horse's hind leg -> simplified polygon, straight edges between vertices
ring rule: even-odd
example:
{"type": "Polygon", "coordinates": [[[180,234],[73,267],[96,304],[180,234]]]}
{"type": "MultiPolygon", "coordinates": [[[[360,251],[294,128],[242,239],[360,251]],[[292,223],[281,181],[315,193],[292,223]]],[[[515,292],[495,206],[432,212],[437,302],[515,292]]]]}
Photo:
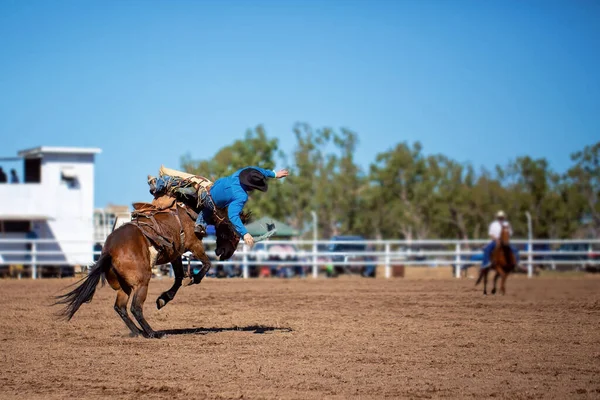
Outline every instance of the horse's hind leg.
{"type": "Polygon", "coordinates": [[[153,330],[145,319],[143,313],[143,305],[145,301],[147,296],[148,286],[148,282],[144,283],[146,284],[135,287],[133,291],[133,298],[131,306],[131,311],[134,316],[141,327],[143,331],[144,336],[148,338],[156,338],[164,335],[159,334],[153,330]]]}
{"type": "Polygon", "coordinates": [[[183,268],[181,257],[177,257],[176,259],[171,262],[175,276],[175,279],[172,287],[168,291],[164,292],[157,298],[156,303],[159,310],[162,308],[174,298],[179,288],[181,287],[184,273],[183,268]]]}
{"type": "Polygon", "coordinates": [[[117,295],[114,308],[117,313],[122,319],[130,330],[133,337],[143,333],[135,324],[131,319],[127,311],[127,305],[131,291],[131,287],[119,276],[113,267],[106,272],[106,278],[109,284],[117,293],[117,295]]]}
{"type": "Polygon", "coordinates": [[[127,305],[129,297],[123,289],[118,289],[117,295],[114,307],[115,310],[125,323],[130,330],[132,336],[136,336],[143,333],[135,324],[130,318],[127,311],[127,305]]]}

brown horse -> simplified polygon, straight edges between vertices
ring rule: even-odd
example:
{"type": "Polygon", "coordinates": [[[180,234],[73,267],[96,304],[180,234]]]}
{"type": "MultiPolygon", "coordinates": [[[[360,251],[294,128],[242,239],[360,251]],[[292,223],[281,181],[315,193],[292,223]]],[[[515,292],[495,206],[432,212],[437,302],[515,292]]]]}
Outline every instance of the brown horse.
{"type": "Polygon", "coordinates": [[[484,284],[484,295],[487,295],[487,280],[488,274],[491,269],[495,269],[496,273],[494,279],[494,285],[491,293],[496,294],[496,286],[498,278],[501,277],[500,293],[505,295],[505,285],[508,275],[516,266],[516,258],[510,246],[510,234],[508,225],[504,225],[501,232],[500,239],[496,240],[496,244],[491,255],[491,264],[489,267],[481,269],[476,285],[478,285],[483,278],[484,284]]]}
{"type": "MultiPolygon", "coordinates": [[[[123,320],[133,336],[141,334],[146,338],[161,337],[162,333],[154,331],[145,319],[143,313],[143,305],[146,299],[153,266],[160,264],[172,263],[176,281],[169,290],[161,294],[157,300],[157,308],[162,308],[173,298],[181,285],[184,273],[181,256],[185,251],[189,251],[204,264],[202,270],[191,278],[198,284],[212,265],[206,255],[202,241],[195,236],[194,229],[196,213],[182,203],[175,203],[171,208],[136,216],[132,222],[121,226],[108,236],[99,259],[85,279],[72,291],[57,297],[57,304],[67,305],[61,315],[70,320],[83,303],[91,301],[100,280],[107,281],[117,293],[114,309],[123,320]],[[128,315],[127,305],[131,297],[131,312],[142,329],[138,328],[128,315]],[[160,234],[152,236],[152,232],[160,234]]],[[[220,260],[228,260],[238,247],[239,239],[226,215],[226,210],[217,210],[215,221],[217,236],[217,248],[215,252],[220,260]]],[[[243,222],[248,219],[248,214],[241,214],[243,222]]]]}

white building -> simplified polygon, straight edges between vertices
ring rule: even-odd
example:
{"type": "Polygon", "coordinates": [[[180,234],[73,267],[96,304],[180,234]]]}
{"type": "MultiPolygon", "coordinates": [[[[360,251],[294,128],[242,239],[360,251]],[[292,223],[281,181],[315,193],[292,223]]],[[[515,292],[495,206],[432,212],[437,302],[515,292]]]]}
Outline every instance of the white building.
{"type": "Polygon", "coordinates": [[[98,209],[94,210],[94,240],[98,243],[103,243],[111,232],[119,226],[127,222],[131,221],[131,214],[129,206],[121,205],[115,205],[109,204],[103,209],[98,209]]]}
{"type": "MultiPolygon", "coordinates": [[[[50,239],[55,242],[37,245],[36,251],[55,251],[52,255],[40,255],[35,258],[37,262],[74,265],[90,264],[93,260],[94,230],[93,218],[94,212],[94,157],[102,150],[95,148],[56,147],[43,146],[18,152],[18,157],[23,163],[23,177],[19,183],[0,183],[0,238],[29,238],[50,239]]],[[[0,254],[9,245],[5,243],[0,248],[0,254]]],[[[0,165],[5,161],[16,159],[0,158],[0,165]]],[[[10,258],[5,256],[5,262],[10,258]]]]}

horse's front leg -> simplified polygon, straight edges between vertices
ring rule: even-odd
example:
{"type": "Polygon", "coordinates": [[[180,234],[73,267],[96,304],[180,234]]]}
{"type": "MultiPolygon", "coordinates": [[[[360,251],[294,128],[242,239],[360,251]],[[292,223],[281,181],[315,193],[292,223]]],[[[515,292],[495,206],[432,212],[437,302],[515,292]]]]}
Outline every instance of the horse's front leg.
{"type": "Polygon", "coordinates": [[[499,272],[497,271],[496,270],[496,275],[495,273],[493,288],[491,292],[492,294],[496,294],[497,281],[500,276],[499,272]]]}
{"type": "Polygon", "coordinates": [[[508,273],[507,272],[502,270],[501,275],[501,279],[500,292],[503,296],[505,293],[505,285],[508,275],[508,273]]]}
{"type": "Polygon", "coordinates": [[[182,259],[179,255],[178,257],[171,262],[172,267],[174,272],[175,278],[173,285],[168,291],[164,292],[157,298],[156,303],[159,310],[165,306],[169,302],[174,298],[179,288],[181,287],[184,274],[182,259]]]}
{"type": "Polygon", "coordinates": [[[201,241],[198,240],[189,246],[188,250],[191,251],[195,258],[201,261],[203,266],[201,270],[196,274],[190,274],[191,279],[189,285],[195,284],[199,284],[211,267],[212,263],[206,254],[204,247],[201,241]]]}
{"type": "Polygon", "coordinates": [[[484,289],[483,294],[486,295],[487,295],[487,285],[489,269],[491,268],[487,267],[489,268],[485,268],[484,272],[483,270],[484,289]]]}

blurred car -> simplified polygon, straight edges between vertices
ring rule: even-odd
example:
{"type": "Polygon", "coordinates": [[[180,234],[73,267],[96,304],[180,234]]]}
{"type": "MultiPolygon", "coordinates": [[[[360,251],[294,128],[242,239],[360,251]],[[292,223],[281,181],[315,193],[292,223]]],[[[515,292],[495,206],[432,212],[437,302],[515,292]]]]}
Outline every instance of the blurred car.
{"type": "MultiPolygon", "coordinates": [[[[532,251],[535,253],[549,253],[547,254],[536,254],[532,255],[532,259],[534,263],[534,267],[543,269],[547,268],[551,264],[552,258],[551,254],[550,254],[552,250],[549,244],[532,244],[532,251]]],[[[524,249],[521,253],[521,264],[526,266],[528,257],[527,253],[529,250],[529,244],[526,244],[524,249]]]]}
{"type": "Polygon", "coordinates": [[[595,249],[593,246],[588,254],[588,263],[586,267],[586,272],[599,273],[600,271],[600,249],[595,249]]]}
{"type": "Polygon", "coordinates": [[[335,236],[331,238],[331,242],[328,246],[328,252],[333,253],[347,253],[345,254],[335,254],[331,256],[331,261],[335,263],[348,262],[359,262],[362,264],[344,265],[334,265],[334,269],[335,273],[359,273],[366,277],[375,277],[376,271],[376,257],[360,254],[368,251],[367,245],[363,243],[352,243],[366,240],[361,236],[335,236]],[[355,253],[353,254],[346,254],[348,253],[355,253]]]}
{"type": "Polygon", "coordinates": [[[580,270],[586,270],[590,263],[588,262],[596,256],[593,256],[591,244],[582,242],[580,243],[574,242],[576,243],[569,243],[561,244],[558,250],[558,253],[551,254],[551,261],[557,262],[552,265],[553,269],[560,270],[569,270],[573,269],[580,270]],[[571,252],[579,252],[579,254],[568,254],[571,252]]]}

